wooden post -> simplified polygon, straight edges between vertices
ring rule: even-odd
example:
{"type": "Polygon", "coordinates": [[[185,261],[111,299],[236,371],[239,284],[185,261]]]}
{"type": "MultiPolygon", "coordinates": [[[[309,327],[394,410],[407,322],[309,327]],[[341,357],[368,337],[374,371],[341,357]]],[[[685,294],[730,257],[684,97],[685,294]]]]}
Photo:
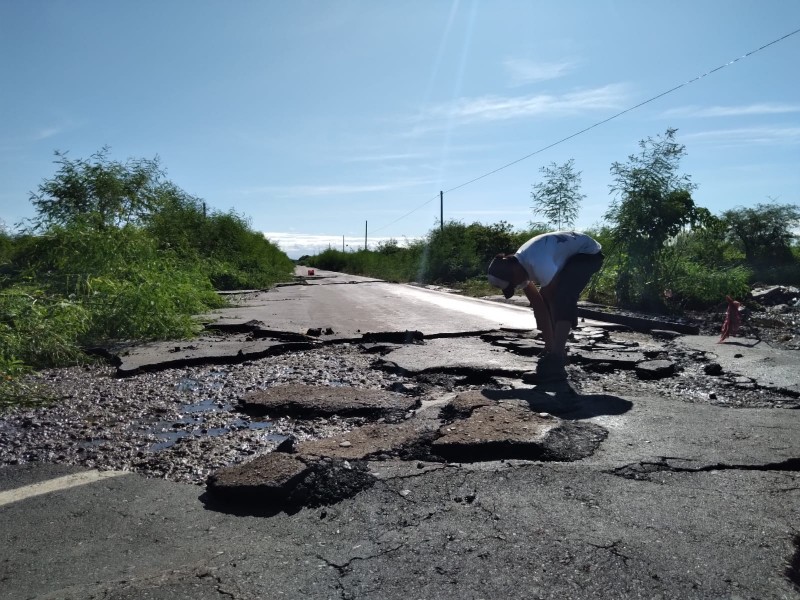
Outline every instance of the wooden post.
{"type": "Polygon", "coordinates": [[[365,240],[364,249],[366,252],[367,248],[367,237],[368,225],[368,221],[365,221],[365,240]]]}
{"type": "Polygon", "coordinates": [[[440,191],[440,231],[443,232],[443,191],[440,191]]]}

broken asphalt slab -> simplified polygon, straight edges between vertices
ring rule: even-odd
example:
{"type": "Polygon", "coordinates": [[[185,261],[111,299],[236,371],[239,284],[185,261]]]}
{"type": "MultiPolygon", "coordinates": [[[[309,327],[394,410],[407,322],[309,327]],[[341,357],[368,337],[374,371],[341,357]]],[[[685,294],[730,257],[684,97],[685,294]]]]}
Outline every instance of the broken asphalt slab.
{"type": "Polygon", "coordinates": [[[343,417],[368,417],[375,420],[382,418],[399,418],[419,406],[419,400],[397,393],[384,390],[362,389],[343,386],[321,386],[295,384],[289,385],[273,386],[247,393],[239,402],[240,409],[250,414],[274,417],[287,415],[308,418],[337,415],[343,417]]]}
{"type": "Polygon", "coordinates": [[[439,436],[431,443],[432,453],[450,461],[463,462],[516,459],[533,460],[568,461],[578,460],[592,454],[606,436],[607,432],[602,427],[587,423],[564,421],[547,413],[533,413],[528,409],[512,405],[479,406],[465,420],[457,420],[442,426],[439,431],[439,436]]]}
{"type": "MultiPolygon", "coordinates": [[[[795,432],[800,425],[800,411],[765,409],[730,409],[658,398],[625,399],[603,395],[580,395],[571,390],[555,393],[533,388],[503,390],[486,390],[460,393],[440,410],[438,430],[433,420],[415,416],[397,424],[372,423],[332,438],[295,443],[289,452],[308,467],[322,460],[371,461],[393,459],[462,462],[494,462],[514,459],[540,461],[583,461],[613,472],[681,471],[692,472],[717,469],[766,470],[800,470],[800,440],[795,432]]],[[[268,458],[223,468],[210,480],[209,494],[239,504],[253,504],[255,491],[264,490],[257,504],[278,511],[295,505],[304,497],[317,501],[306,484],[301,493],[292,491],[298,484],[295,472],[287,472],[281,457],[270,472],[268,458]],[[266,487],[259,487],[259,479],[264,478],[266,487]],[[236,498],[237,490],[243,491],[243,498],[236,498]],[[281,494],[273,493],[277,484],[281,494]]],[[[327,493],[321,496],[332,498],[336,495],[327,493]]]]}
{"type": "Polygon", "coordinates": [[[406,346],[399,346],[383,355],[378,362],[384,369],[399,371],[409,375],[416,375],[433,372],[457,375],[504,376],[521,376],[522,373],[535,369],[536,361],[525,356],[521,356],[504,348],[488,344],[477,337],[455,337],[449,338],[426,339],[422,345],[406,346]]]}
{"type": "MultiPolygon", "coordinates": [[[[435,372],[461,376],[470,376],[477,380],[486,380],[491,377],[519,377],[536,369],[537,358],[543,351],[545,344],[535,336],[539,332],[504,331],[492,331],[477,336],[471,335],[425,339],[419,346],[401,345],[383,347],[379,362],[386,370],[395,370],[412,376],[435,372]]],[[[650,358],[667,353],[667,348],[655,341],[643,348],[633,344],[604,343],[609,333],[595,327],[583,327],[573,332],[574,341],[570,343],[569,357],[572,363],[586,366],[590,369],[597,365],[605,365],[610,369],[631,370],[642,364],[642,377],[658,378],[674,374],[674,368],[662,363],[648,364],[650,358]]]]}
{"type": "Polygon", "coordinates": [[[630,403],[630,409],[620,414],[599,414],[587,420],[601,426],[610,433],[594,454],[584,459],[586,463],[612,469],[639,462],[656,462],[666,459],[695,468],[757,468],[777,464],[790,464],[800,458],[800,411],[788,409],[756,408],[742,408],[734,409],[705,404],[690,403],[658,397],[627,397],[624,401],[630,403]]]}
{"type": "Polygon", "coordinates": [[[354,428],[350,432],[329,438],[302,441],[292,446],[292,451],[302,456],[321,458],[335,458],[347,460],[385,460],[391,458],[397,458],[405,460],[426,460],[431,458],[430,444],[436,434],[435,428],[428,422],[418,422],[414,418],[401,423],[393,424],[369,424],[354,428]]]}
{"type": "Polygon", "coordinates": [[[305,506],[311,507],[333,504],[352,496],[374,484],[375,478],[363,462],[326,458],[309,460],[303,457],[277,452],[273,452],[259,456],[248,462],[221,469],[209,476],[207,486],[210,502],[231,502],[239,506],[247,506],[251,514],[274,514],[281,510],[290,511],[305,506]]]}
{"type": "Polygon", "coordinates": [[[753,380],[760,387],[784,391],[796,396],[800,395],[800,376],[798,352],[773,348],[758,340],[743,338],[729,338],[721,343],[717,343],[718,338],[711,336],[682,336],[675,341],[687,349],[703,352],[722,367],[722,373],[743,375],[753,380]]]}
{"type": "Polygon", "coordinates": [[[216,336],[201,336],[194,340],[183,342],[153,342],[109,352],[117,368],[117,375],[122,377],[134,375],[143,372],[207,364],[231,364],[263,358],[292,351],[308,350],[318,346],[319,342],[313,339],[302,341],[283,341],[279,339],[253,339],[245,333],[224,338],[216,336]]]}

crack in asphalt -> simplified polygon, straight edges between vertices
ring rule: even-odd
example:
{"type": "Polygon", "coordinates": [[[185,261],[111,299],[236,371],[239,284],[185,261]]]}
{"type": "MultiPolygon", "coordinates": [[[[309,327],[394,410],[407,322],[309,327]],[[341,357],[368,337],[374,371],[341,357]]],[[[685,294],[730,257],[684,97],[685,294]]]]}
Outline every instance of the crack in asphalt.
{"type": "Polygon", "coordinates": [[[406,543],[404,542],[390,548],[382,549],[375,553],[367,556],[354,556],[340,564],[333,561],[320,554],[316,554],[316,558],[322,561],[328,566],[334,569],[338,572],[341,578],[352,572],[352,564],[356,561],[364,561],[379,558],[397,551],[405,547],[406,543]]]}
{"type": "Polygon", "coordinates": [[[787,471],[796,472],[800,471],[800,458],[790,458],[783,461],[756,465],[716,463],[695,467],[682,467],[669,463],[670,457],[663,457],[656,461],[641,461],[624,465],[606,472],[610,474],[633,480],[648,480],[651,474],[664,472],[681,473],[697,473],[730,470],[769,472],[774,471],[787,471]]]}
{"type": "Polygon", "coordinates": [[[794,546],[794,552],[788,563],[784,573],[787,578],[793,585],[796,591],[800,592],[800,534],[796,533],[792,537],[792,542],[794,546]]]}
{"type": "Polygon", "coordinates": [[[237,596],[231,592],[222,589],[223,583],[222,578],[216,575],[213,575],[209,572],[205,572],[201,573],[196,573],[195,577],[200,580],[206,579],[210,579],[216,584],[215,588],[218,594],[222,596],[228,597],[236,600],[237,596]]]}
{"type": "Polygon", "coordinates": [[[621,544],[622,540],[616,540],[608,544],[596,544],[589,542],[589,545],[597,549],[607,550],[613,555],[619,558],[621,558],[624,564],[627,565],[628,561],[633,558],[624,554],[618,550],[618,546],[621,544]]]}

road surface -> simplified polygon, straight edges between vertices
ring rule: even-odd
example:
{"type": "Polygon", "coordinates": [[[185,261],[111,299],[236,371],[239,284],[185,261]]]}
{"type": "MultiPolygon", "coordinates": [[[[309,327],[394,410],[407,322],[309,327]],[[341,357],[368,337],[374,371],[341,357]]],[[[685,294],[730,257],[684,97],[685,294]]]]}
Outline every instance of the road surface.
{"type": "MultiPolygon", "coordinates": [[[[572,462],[502,461],[445,464],[388,460],[371,464],[379,480],[375,486],[337,504],[262,517],[211,509],[202,487],[144,478],[130,473],[98,473],[73,467],[39,464],[0,467],[0,599],[122,599],[397,598],[797,598],[800,582],[800,410],[730,409],[688,403],[668,396],[613,398],[625,410],[606,414],[597,398],[547,395],[548,412],[603,427],[609,435],[592,456],[572,462]]],[[[221,322],[234,323],[256,319],[275,331],[302,332],[314,327],[330,327],[329,343],[374,331],[420,330],[427,335],[476,332],[504,327],[523,329],[535,326],[530,310],[358,278],[328,277],[258,295],[250,307],[221,311],[221,322]]],[[[424,354],[431,346],[420,345],[418,361],[440,362],[443,357],[424,354]]],[[[522,384],[505,392],[506,396],[531,392],[522,384]]]]}

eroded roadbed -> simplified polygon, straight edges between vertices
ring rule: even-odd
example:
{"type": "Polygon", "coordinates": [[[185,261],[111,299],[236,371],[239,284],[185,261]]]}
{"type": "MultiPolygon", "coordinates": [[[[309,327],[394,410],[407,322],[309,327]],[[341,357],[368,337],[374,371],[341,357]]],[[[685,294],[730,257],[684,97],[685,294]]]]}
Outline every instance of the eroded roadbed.
{"type": "MultiPolygon", "coordinates": [[[[430,336],[421,331],[362,332],[339,339],[327,328],[290,334],[251,324],[247,330],[215,333],[225,352],[187,357],[196,342],[147,349],[155,369],[137,367],[121,377],[113,366],[44,371],[29,381],[56,399],[51,405],[11,410],[0,423],[0,485],[37,474],[36,465],[124,470],[148,477],[115,477],[99,489],[75,490],[79,505],[102,508],[99,529],[125,531],[131,518],[144,525],[129,543],[143,545],[127,555],[139,558],[107,563],[117,548],[83,529],[70,529],[71,516],[56,520],[46,535],[64,549],[87,546],[86,567],[43,556],[45,540],[15,534],[3,584],[8,590],[53,597],[130,598],[183,591],[194,597],[401,597],[730,597],[786,598],[795,593],[800,552],[795,530],[800,502],[800,413],[791,357],[764,344],[715,345],[716,339],[629,331],[617,326],[584,325],[570,339],[569,382],[540,386],[533,373],[543,347],[534,330],[502,329],[430,336]],[[234,351],[237,343],[266,352],[234,351]],[[171,487],[158,479],[196,484],[171,487]],[[61,579],[40,572],[44,563],[61,579]]],[[[6,532],[36,517],[14,505],[0,513],[6,532]]],[[[63,496],[36,505],[76,515],[63,496]]]]}

